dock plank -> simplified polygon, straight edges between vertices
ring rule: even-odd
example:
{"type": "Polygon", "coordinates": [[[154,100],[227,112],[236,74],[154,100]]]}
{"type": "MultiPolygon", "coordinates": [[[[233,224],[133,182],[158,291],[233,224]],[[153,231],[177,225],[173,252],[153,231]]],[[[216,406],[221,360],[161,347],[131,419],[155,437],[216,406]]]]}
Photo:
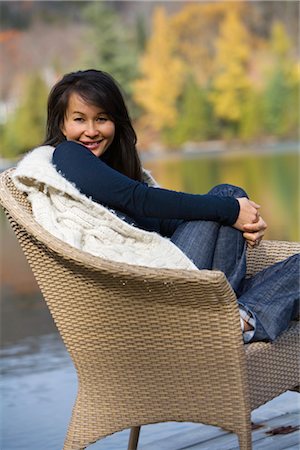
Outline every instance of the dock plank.
{"type": "MultiPolygon", "coordinates": [[[[239,450],[238,440],[236,435],[225,431],[217,427],[213,427],[202,425],[194,425],[194,427],[187,428],[178,433],[174,433],[161,439],[154,439],[146,444],[140,446],[141,450],[152,450],[156,449],[163,450],[239,450]]],[[[252,431],[253,450],[283,450],[294,445],[299,450],[300,436],[299,430],[295,430],[294,432],[282,435],[278,434],[274,436],[266,433],[276,428],[287,426],[299,427],[300,423],[300,418],[298,413],[288,413],[260,423],[261,428],[252,431]]]]}
{"type": "MultiPolygon", "coordinates": [[[[267,449],[278,450],[285,449],[289,446],[299,443],[299,431],[294,431],[293,433],[282,435],[277,435],[273,436],[266,433],[280,426],[299,426],[300,422],[300,418],[298,414],[284,414],[286,415],[274,418],[260,424],[261,428],[254,430],[252,434],[253,450],[267,449]]],[[[238,440],[235,434],[229,433],[230,434],[214,438],[212,440],[194,445],[195,446],[188,447],[184,450],[239,450],[238,440]]]]}
{"type": "MultiPolygon", "coordinates": [[[[252,432],[253,450],[285,450],[290,447],[300,450],[300,434],[298,430],[288,434],[274,436],[266,433],[278,427],[289,426],[299,427],[300,423],[300,395],[290,392],[286,393],[254,411],[252,415],[253,422],[261,427],[256,429],[252,432]]],[[[238,450],[239,448],[237,436],[219,428],[201,424],[187,424],[184,428],[180,429],[184,424],[169,423],[167,426],[169,433],[163,436],[155,435],[154,429],[152,439],[146,441],[141,439],[140,446],[140,450],[238,450]]]]}
{"type": "MultiPolygon", "coordinates": [[[[145,445],[141,445],[141,450],[152,450],[156,449],[163,450],[239,450],[238,440],[235,434],[226,432],[216,427],[199,426],[198,429],[186,429],[184,432],[173,434],[163,439],[154,440],[145,445]]],[[[271,435],[266,433],[277,427],[288,426],[299,427],[300,423],[300,419],[299,414],[284,414],[286,415],[276,417],[261,424],[263,427],[252,432],[253,450],[282,450],[290,447],[299,450],[300,446],[300,434],[299,429],[289,434],[283,434],[271,435]]]]}
{"type": "Polygon", "coordinates": [[[169,435],[162,438],[157,437],[146,444],[140,445],[141,450],[151,450],[155,449],[164,450],[180,450],[188,448],[200,442],[206,441],[210,441],[216,437],[223,436],[229,433],[220,428],[207,425],[199,424],[190,424],[189,428],[176,433],[172,432],[173,427],[178,428],[178,424],[174,423],[172,428],[169,422],[169,435]]]}
{"type": "MultiPolygon", "coordinates": [[[[142,426],[138,450],[238,450],[238,440],[235,434],[227,432],[217,427],[202,424],[188,423],[169,422],[163,423],[142,426]]],[[[252,413],[252,420],[254,424],[262,425],[263,426],[252,431],[253,446],[253,450],[300,450],[300,435],[299,430],[289,434],[270,436],[265,432],[278,427],[287,426],[299,426],[300,418],[300,394],[295,392],[288,391],[262,406],[252,413]]],[[[128,441],[129,430],[124,430],[95,443],[88,448],[98,450],[126,450],[128,441]]]]}

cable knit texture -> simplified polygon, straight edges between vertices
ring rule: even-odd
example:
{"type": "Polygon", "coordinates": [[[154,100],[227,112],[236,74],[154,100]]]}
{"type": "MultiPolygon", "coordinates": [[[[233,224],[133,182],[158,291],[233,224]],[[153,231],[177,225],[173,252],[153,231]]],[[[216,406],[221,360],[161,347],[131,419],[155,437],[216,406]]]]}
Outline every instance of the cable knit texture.
{"type": "MultiPolygon", "coordinates": [[[[50,233],[72,246],[89,253],[110,260],[131,264],[152,267],[197,270],[196,266],[188,259],[184,253],[169,240],[154,232],[149,232],[135,227],[123,221],[111,210],[81,194],[75,186],[59,174],[52,163],[53,146],[42,146],[31,151],[20,161],[13,175],[13,181],[18,189],[27,193],[35,220],[50,233]]],[[[144,181],[152,185],[157,185],[149,172],[144,171],[144,181]]]]}

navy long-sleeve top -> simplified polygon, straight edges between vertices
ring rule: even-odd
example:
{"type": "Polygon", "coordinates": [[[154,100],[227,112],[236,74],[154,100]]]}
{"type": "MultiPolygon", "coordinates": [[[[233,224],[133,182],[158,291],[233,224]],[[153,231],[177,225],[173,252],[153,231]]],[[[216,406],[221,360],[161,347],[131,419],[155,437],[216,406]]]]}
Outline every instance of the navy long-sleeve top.
{"type": "Polygon", "coordinates": [[[76,185],[80,192],[91,198],[96,202],[112,209],[125,220],[145,230],[157,232],[164,236],[171,236],[179,225],[185,221],[194,220],[211,220],[228,225],[234,224],[239,214],[239,202],[233,197],[220,197],[207,194],[203,195],[191,194],[148,186],[146,183],[131,179],[110,167],[103,159],[96,156],[84,146],[74,141],[64,141],[55,148],[53,155],[53,163],[58,171],[68,180],[76,185]]]}

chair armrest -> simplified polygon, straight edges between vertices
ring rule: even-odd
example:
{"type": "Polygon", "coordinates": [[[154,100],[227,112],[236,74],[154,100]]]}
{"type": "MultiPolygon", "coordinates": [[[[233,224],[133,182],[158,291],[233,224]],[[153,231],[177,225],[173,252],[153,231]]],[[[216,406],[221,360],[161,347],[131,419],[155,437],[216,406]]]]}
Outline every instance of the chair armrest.
{"type": "Polygon", "coordinates": [[[247,253],[247,275],[251,276],[262,270],[267,267],[275,263],[283,260],[287,258],[292,255],[300,252],[300,243],[296,242],[280,241],[271,240],[261,241],[261,243],[259,246],[254,248],[248,248],[247,253]]]}

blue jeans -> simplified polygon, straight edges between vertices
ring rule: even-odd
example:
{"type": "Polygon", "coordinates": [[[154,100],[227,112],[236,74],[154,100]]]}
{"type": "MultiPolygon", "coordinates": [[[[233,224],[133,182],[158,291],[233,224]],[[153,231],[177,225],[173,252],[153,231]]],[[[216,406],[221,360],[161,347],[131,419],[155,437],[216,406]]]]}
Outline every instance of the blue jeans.
{"type": "MultiPolygon", "coordinates": [[[[252,341],[273,340],[283,331],[287,328],[291,320],[295,319],[299,313],[299,271],[300,265],[299,254],[294,255],[287,259],[271,266],[251,277],[246,279],[246,243],[241,232],[230,226],[224,226],[218,223],[209,221],[189,221],[179,225],[170,240],[183,251],[194,263],[200,269],[218,270],[223,271],[237,296],[239,304],[252,313],[256,320],[256,327],[252,341]]],[[[240,188],[230,185],[223,184],[215,187],[208,193],[220,196],[247,197],[246,193],[240,188]]]]}

